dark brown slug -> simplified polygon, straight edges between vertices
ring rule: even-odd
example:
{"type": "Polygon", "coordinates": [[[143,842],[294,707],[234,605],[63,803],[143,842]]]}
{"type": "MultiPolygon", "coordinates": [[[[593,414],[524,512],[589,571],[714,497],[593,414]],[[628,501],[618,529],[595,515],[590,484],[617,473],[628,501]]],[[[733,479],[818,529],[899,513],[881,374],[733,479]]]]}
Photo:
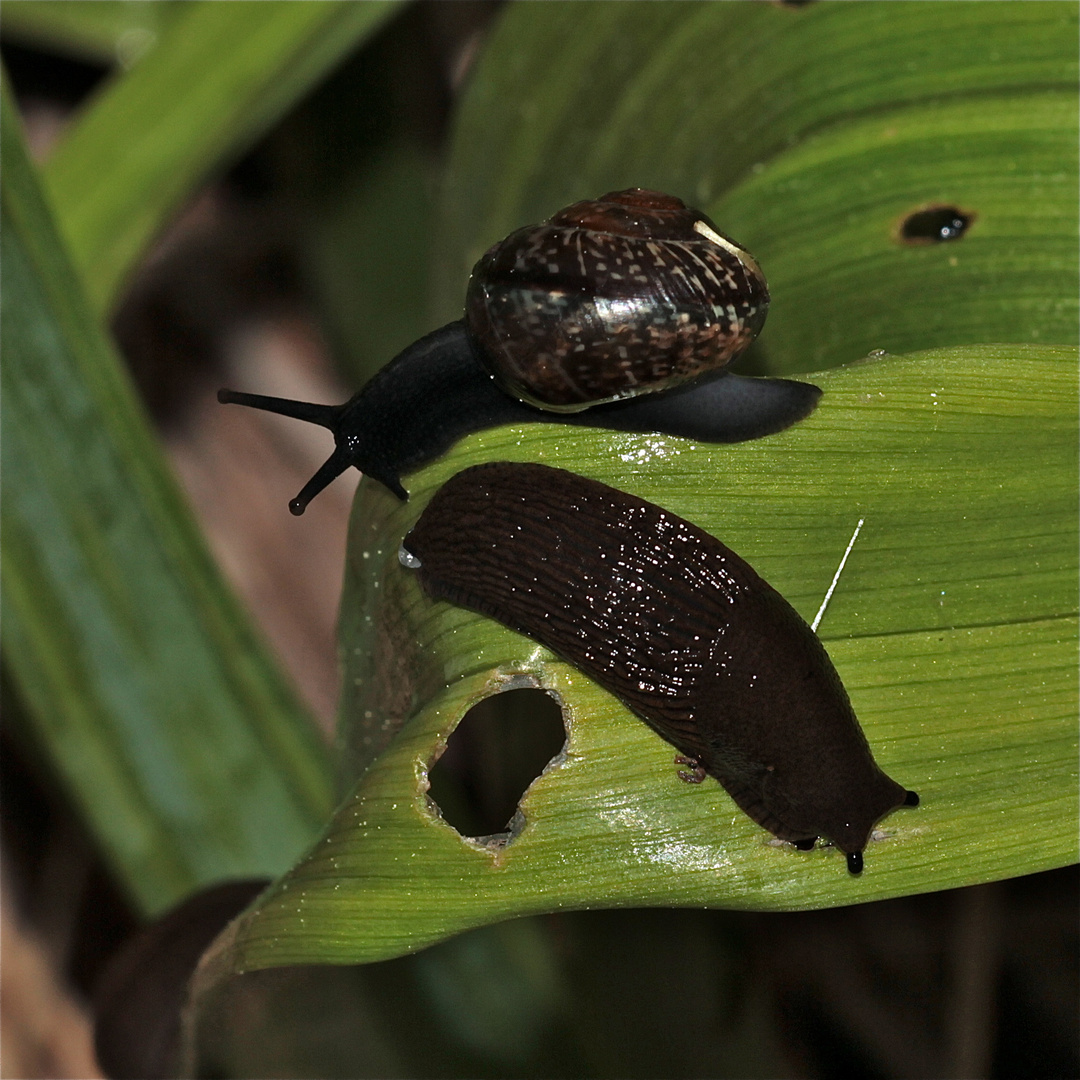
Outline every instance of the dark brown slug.
{"type": "Polygon", "coordinates": [[[690,765],[716,778],[751,819],[781,839],[807,850],[821,837],[845,851],[850,872],[862,871],[862,852],[877,821],[897,807],[918,805],[918,796],[889,778],[876,764],[839,677],[818,637],[780,594],[735,553],[705,531],[652,503],[570,472],[541,465],[499,462],[472,467],[454,476],[436,494],[402,544],[401,562],[416,572],[427,595],[485,614],[541,643],[607,689],[685,757],[690,765]]]}

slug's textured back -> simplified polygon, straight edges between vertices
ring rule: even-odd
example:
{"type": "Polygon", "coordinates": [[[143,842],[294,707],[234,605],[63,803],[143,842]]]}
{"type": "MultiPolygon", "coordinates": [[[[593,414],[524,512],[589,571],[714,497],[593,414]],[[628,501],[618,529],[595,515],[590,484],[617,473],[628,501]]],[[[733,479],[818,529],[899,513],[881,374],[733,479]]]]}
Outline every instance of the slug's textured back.
{"type": "Polygon", "coordinates": [[[434,497],[403,545],[420,562],[419,577],[428,595],[486,614],[542,643],[613,693],[662,737],[699,762],[758,823],[785,840],[804,841],[825,835],[848,853],[861,851],[876,820],[905,801],[906,792],[877,768],[839,678],[819,640],[788,603],[739,556],[705,531],[653,504],[569,472],[540,465],[498,463],[473,467],[452,478],[434,497]]]}

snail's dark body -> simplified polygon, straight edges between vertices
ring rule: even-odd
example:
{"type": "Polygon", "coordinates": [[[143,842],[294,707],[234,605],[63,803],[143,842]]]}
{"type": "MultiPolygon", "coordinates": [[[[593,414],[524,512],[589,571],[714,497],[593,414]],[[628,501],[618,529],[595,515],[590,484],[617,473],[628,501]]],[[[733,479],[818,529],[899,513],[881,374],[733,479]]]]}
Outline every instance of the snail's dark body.
{"type": "Polygon", "coordinates": [[[816,386],[787,380],[755,379],[726,374],[726,366],[751,342],[765,320],[770,296],[753,256],[719,233],[705,216],[667,195],[633,189],[570,206],[545,223],[519,230],[488,251],[474,269],[467,295],[465,320],[448,324],[405,349],[348,402],[339,406],[316,405],[221,390],[221,402],[245,404],[318,423],[334,432],[336,450],[289,507],[297,514],[335,477],[352,465],[406,499],[401,476],[437,458],[464,435],[503,423],[558,422],[637,432],[658,432],[710,442],[734,442],[775,433],[809,415],[821,394],[816,386]]]}
{"type": "Polygon", "coordinates": [[[848,854],[848,868],[857,873],[873,826],[889,811],[918,799],[878,769],[837,673],[816,636],[790,605],[739,556],[703,530],[649,502],[571,473],[539,465],[496,463],[459,472],[437,493],[402,545],[420,564],[417,573],[427,594],[483,613],[539,641],[609,690],[663,737],[719,781],[751,818],[780,838],[805,848],[824,836],[848,854]]]}
{"type": "Polygon", "coordinates": [[[337,445],[333,454],[294,502],[301,510],[324,485],[352,465],[406,500],[400,477],[438,458],[463,436],[501,424],[559,423],[633,432],[656,432],[708,442],[736,442],[777,433],[811,413],[821,393],[816,386],[791,380],[752,378],[723,373],[658,394],[642,395],[570,413],[545,411],[505,394],[483,368],[464,322],[457,321],[423,337],[378,372],[358,394],[341,406],[324,406],[222,391],[222,400],[259,406],[319,423],[334,431],[337,445]]]}

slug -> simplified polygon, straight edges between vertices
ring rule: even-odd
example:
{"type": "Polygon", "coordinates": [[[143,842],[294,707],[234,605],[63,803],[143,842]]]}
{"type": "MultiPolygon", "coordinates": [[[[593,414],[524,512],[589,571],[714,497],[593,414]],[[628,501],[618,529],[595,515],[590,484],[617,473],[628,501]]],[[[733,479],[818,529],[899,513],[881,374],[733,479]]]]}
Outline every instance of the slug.
{"type": "Polygon", "coordinates": [[[485,252],[472,271],[465,297],[465,315],[408,346],[346,403],[332,407],[221,389],[218,401],[279,413],[327,427],[334,435],[336,450],[289,505],[294,515],[339,474],[353,466],[406,500],[401,476],[437,458],[464,435],[500,424],[555,422],[634,432],[656,432],[710,442],[734,442],[773,434],[806,417],[817,406],[820,388],[793,380],[753,378],[729,374],[728,365],[754,340],[765,320],[770,298],[764,276],[750,252],[720,233],[706,216],[669,194],[631,188],[571,205],[544,222],[518,230],[485,252]]]}
{"type": "Polygon", "coordinates": [[[692,769],[683,779],[715,778],[752,819],[775,836],[806,850],[822,837],[844,851],[851,874],[862,872],[864,850],[876,822],[896,808],[917,805],[919,799],[878,768],[840,679],[819,639],[793,608],[738,555],[704,530],[650,502],[572,473],[543,465],[500,462],[475,466],[455,475],[437,492],[402,543],[401,564],[415,571],[426,595],[488,616],[537,641],[602,685],[675,749],[692,769]]]}

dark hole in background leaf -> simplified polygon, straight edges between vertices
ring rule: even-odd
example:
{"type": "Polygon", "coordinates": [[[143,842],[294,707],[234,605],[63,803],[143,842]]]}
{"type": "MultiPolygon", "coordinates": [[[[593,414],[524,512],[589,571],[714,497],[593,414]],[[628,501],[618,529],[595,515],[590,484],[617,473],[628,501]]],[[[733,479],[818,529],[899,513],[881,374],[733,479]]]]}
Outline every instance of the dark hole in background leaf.
{"type": "Polygon", "coordinates": [[[471,708],[448,739],[447,749],[429,772],[430,794],[446,821],[466,837],[488,836],[506,830],[526,789],[561,750],[567,737],[559,703],[542,689],[522,688],[494,694],[471,708]]]}
{"type": "Polygon", "coordinates": [[[974,219],[974,214],[962,211],[955,206],[938,206],[921,210],[908,215],[903,221],[900,228],[900,240],[913,244],[937,243],[959,239],[964,235],[974,219]]]}

